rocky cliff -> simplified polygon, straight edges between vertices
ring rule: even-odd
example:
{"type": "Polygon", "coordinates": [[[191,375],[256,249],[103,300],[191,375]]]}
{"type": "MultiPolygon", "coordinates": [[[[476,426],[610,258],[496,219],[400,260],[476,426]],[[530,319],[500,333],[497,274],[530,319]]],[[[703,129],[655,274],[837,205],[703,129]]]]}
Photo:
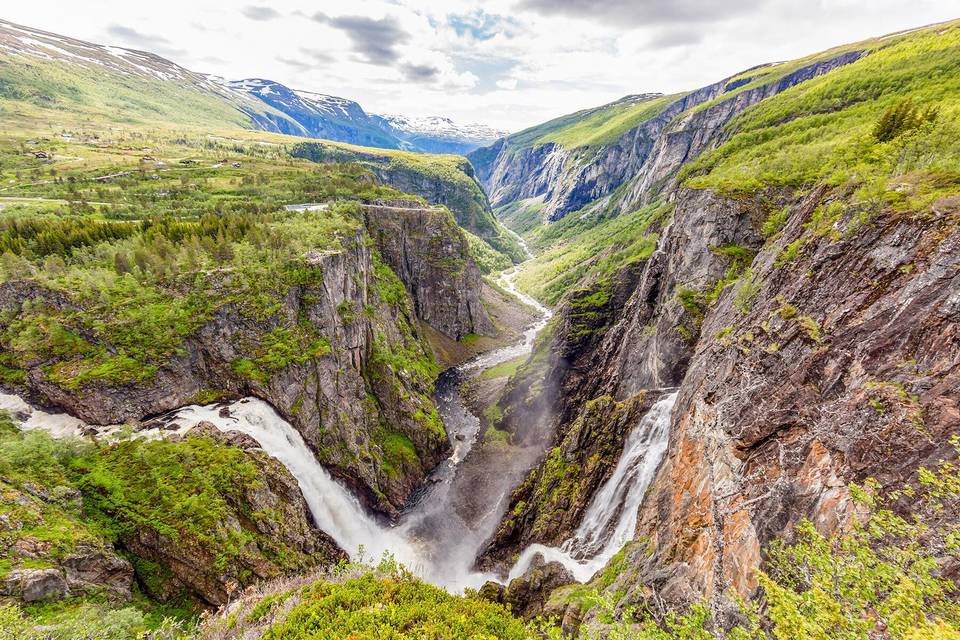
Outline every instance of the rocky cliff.
{"type": "Polygon", "coordinates": [[[358,162],[373,171],[380,180],[403,192],[419,196],[431,204],[447,206],[461,227],[482,239],[494,249],[518,263],[525,255],[516,240],[499,225],[493,215],[490,204],[476,176],[472,165],[460,156],[414,156],[409,154],[383,152],[316,142],[306,142],[295,145],[290,154],[317,162],[358,162]]]}
{"type": "Polygon", "coordinates": [[[757,102],[859,59],[865,52],[853,50],[820,57],[801,66],[779,73],[773,64],[764,82],[753,82],[761,73],[752,70],[685,94],[650,114],[647,118],[612,142],[597,147],[572,147],[551,142],[517,144],[509,137],[469,155],[494,207],[530,198],[543,198],[538,211],[544,222],[554,221],[591,203],[623,212],[632,210],[671,188],[682,165],[708,148],[720,144],[726,136],[725,127],[732,118],[757,102]]]}
{"type": "Polygon", "coordinates": [[[450,213],[444,208],[426,208],[416,203],[385,203],[365,208],[367,229],[377,246],[384,260],[409,290],[417,318],[448,337],[459,340],[469,334],[493,335],[495,330],[480,299],[482,282],[479,270],[469,257],[469,246],[450,213]]]}
{"type": "Polygon", "coordinates": [[[257,581],[332,565],[346,556],[315,524],[295,480],[281,463],[265,454],[255,441],[237,432],[222,432],[203,422],[181,436],[153,442],[138,440],[96,444],[54,441],[42,432],[30,434],[10,430],[4,421],[0,448],[21,451],[20,459],[3,462],[4,479],[0,483],[0,595],[31,603],[93,596],[114,603],[129,601],[142,594],[157,602],[209,606],[225,604],[235,592],[257,581]],[[52,455],[40,462],[37,457],[40,450],[52,455]]]}
{"type": "MultiPolygon", "coordinates": [[[[303,259],[302,283],[291,286],[272,303],[268,313],[253,313],[240,301],[223,303],[196,333],[188,337],[179,354],[167,361],[152,378],[141,383],[117,385],[105,380],[77,387],[60,383],[49,377],[44,359],[26,363],[27,374],[20,390],[42,405],[56,406],[93,424],[111,424],[138,420],[198,401],[253,395],[268,401],[301,432],[321,461],[356,490],[373,508],[393,514],[443,455],[449,443],[430,396],[437,367],[417,327],[420,321],[455,339],[471,333],[490,334],[493,327],[479,299],[480,276],[465,249],[465,241],[446,210],[415,208],[400,203],[369,208],[366,228],[344,241],[342,251],[310,252],[303,259]],[[305,352],[284,356],[277,342],[300,328],[315,337],[305,352]],[[390,266],[395,266],[405,282],[400,281],[390,266]],[[375,245],[382,240],[383,258],[375,245]]],[[[25,304],[46,304],[67,312],[72,302],[66,297],[25,281],[6,282],[0,291],[0,306],[15,318],[25,304]]],[[[209,285],[224,293],[231,291],[231,272],[209,273],[209,285]]]]}
{"type": "Polygon", "coordinates": [[[960,212],[956,198],[942,198],[927,212],[909,215],[886,209],[868,214],[842,189],[822,187],[805,194],[776,190],[738,201],[706,191],[680,190],[672,218],[661,230],[656,251],[649,258],[567,296],[548,349],[538,357],[551,362],[545,377],[522,371],[504,402],[506,428],[530,430],[535,422],[557,428],[556,446],[514,493],[508,514],[483,558],[488,565],[507,560],[529,541],[560,542],[575,526],[585,498],[609,470],[642,402],[665,387],[679,387],[667,456],[642,506],[636,536],[651,542],[629,552],[633,571],[609,588],[627,603],[655,599],[681,604],[705,597],[720,601],[730,591],[749,597],[757,589],[753,573],[769,540],[786,535],[805,517],[826,533],[846,525],[853,511],[847,485],[873,476],[889,487],[912,478],[918,465],[951,456],[948,438],[960,432],[960,398],[955,391],[960,371],[960,212]],[[761,224],[773,213],[785,216],[781,232],[765,239],[761,224]]]}

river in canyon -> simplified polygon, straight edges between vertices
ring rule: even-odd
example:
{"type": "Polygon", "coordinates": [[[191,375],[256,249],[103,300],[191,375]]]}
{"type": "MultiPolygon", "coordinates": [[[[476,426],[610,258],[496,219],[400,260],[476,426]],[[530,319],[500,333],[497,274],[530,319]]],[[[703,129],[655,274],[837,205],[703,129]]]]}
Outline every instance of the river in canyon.
{"type": "MultiPolygon", "coordinates": [[[[475,570],[474,562],[485,541],[492,535],[505,510],[510,493],[543,452],[544,444],[512,447],[510,455],[486,454],[477,444],[481,423],[463,400],[462,384],[486,369],[530,353],[536,337],[550,319],[551,311],[517,289],[514,281],[519,271],[515,268],[500,277],[500,285],[536,311],[538,317],[516,343],[487,352],[442,373],[436,383],[435,400],[451,441],[451,455],[432,472],[424,485],[395,523],[388,523],[366,511],[357,498],[320,465],[298,431],[264,401],[248,397],[228,405],[188,406],[169,414],[165,422],[180,424],[182,433],[200,421],[208,421],[223,430],[237,430],[254,438],[266,452],[282,462],[297,480],[314,519],[351,557],[375,562],[388,553],[425,580],[455,591],[479,587],[488,580],[502,581],[504,577],[475,570]]],[[[632,538],[639,504],[665,451],[675,393],[660,398],[629,436],[614,474],[595,495],[577,532],[557,549],[536,544],[524,550],[508,577],[522,574],[536,555],[563,563],[579,581],[585,581],[632,538]]],[[[0,407],[9,410],[24,428],[45,428],[60,437],[81,433],[87,426],[73,417],[32,409],[16,396],[0,394],[0,407]]],[[[141,437],[162,437],[167,431],[150,430],[136,434],[141,437]]],[[[111,430],[97,429],[102,436],[111,430]]]]}

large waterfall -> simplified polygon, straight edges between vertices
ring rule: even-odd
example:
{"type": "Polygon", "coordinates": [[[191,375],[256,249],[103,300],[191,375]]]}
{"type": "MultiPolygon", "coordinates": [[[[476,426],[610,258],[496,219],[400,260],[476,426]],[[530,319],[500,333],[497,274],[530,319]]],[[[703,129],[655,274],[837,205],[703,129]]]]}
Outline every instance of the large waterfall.
{"type": "MultiPolygon", "coordinates": [[[[153,429],[136,432],[138,437],[154,438],[184,432],[200,421],[210,422],[220,429],[240,431],[254,438],[264,450],[284,464],[298,482],[316,523],[353,557],[375,560],[387,552],[426,580],[456,590],[479,586],[497,576],[472,570],[477,551],[496,526],[512,485],[504,472],[487,490],[481,516],[468,519],[457,514],[457,503],[467,491],[474,495],[480,488],[463,479],[458,485],[457,469],[475,444],[481,423],[463,404],[458,385],[465,375],[529,353],[537,335],[550,318],[550,311],[515,288],[516,269],[501,275],[500,284],[539,313],[540,319],[529,327],[519,342],[481,355],[444,374],[438,382],[437,404],[453,445],[452,454],[431,476],[431,481],[395,527],[369,514],[354,495],[322,467],[299,433],[267,403],[250,397],[229,405],[226,412],[218,405],[184,407],[167,417],[165,430],[153,429]]],[[[558,549],[534,544],[524,551],[509,577],[522,574],[537,554],[564,563],[581,582],[586,580],[632,537],[639,505],[665,450],[675,393],[659,399],[630,435],[613,476],[594,497],[576,534],[558,549]]],[[[51,414],[31,408],[18,397],[0,393],[0,407],[9,410],[25,428],[44,428],[59,436],[80,435],[88,425],[65,414],[51,414]]],[[[99,435],[109,437],[120,427],[97,427],[99,435]]]]}
{"type": "Polygon", "coordinates": [[[525,573],[536,556],[540,555],[547,561],[558,561],[571,572],[577,581],[586,582],[600,569],[628,542],[633,539],[639,506],[667,448],[672,411],[677,395],[674,391],[655,402],[626,440],[623,453],[612,475],[594,496],[576,533],[559,547],[550,547],[540,544],[533,544],[524,549],[510,573],[510,579],[525,573]]]}

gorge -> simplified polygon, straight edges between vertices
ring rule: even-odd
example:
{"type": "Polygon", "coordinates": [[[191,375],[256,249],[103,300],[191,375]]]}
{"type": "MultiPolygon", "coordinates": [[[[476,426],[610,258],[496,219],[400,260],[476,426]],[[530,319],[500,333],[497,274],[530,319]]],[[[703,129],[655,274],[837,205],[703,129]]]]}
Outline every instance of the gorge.
{"type": "Polygon", "coordinates": [[[377,637],[829,639],[953,638],[960,626],[957,604],[960,419],[960,22],[948,22],[844,45],[796,60],[757,66],[689,92],[635,94],[506,136],[463,157],[380,148],[301,138],[283,108],[313,119],[338,100],[314,93],[311,100],[269,81],[222,83],[151,54],[129,53],[0,21],[0,114],[17,122],[0,136],[0,173],[5,181],[0,223],[0,631],[32,640],[81,619],[95,626],[110,616],[130,617],[130,637],[179,639],[377,637]],[[134,104],[123,123],[111,121],[105,92],[134,104]]]}

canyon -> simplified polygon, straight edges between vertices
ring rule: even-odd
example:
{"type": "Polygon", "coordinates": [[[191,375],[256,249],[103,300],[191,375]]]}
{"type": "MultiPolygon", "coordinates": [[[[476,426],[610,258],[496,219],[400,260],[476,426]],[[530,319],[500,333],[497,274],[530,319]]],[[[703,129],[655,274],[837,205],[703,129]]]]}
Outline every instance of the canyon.
{"type": "MultiPolygon", "coordinates": [[[[648,623],[668,629],[679,615],[698,615],[716,638],[750,620],[747,602],[761,603],[779,584],[764,571],[813,531],[827,546],[873,522],[867,493],[894,497],[885,517],[911,517],[911,497],[937,487],[947,539],[959,500],[929,469],[953,469],[960,430],[960,210],[955,86],[942,79],[957,77],[957,22],[845,45],[798,60],[759,66],[681,95],[637,94],[504,137],[461,158],[278,137],[256,113],[232,142],[168,131],[138,150],[105,129],[59,141],[55,157],[84,157],[67,179],[22,184],[22,220],[6,224],[0,290],[0,406],[5,410],[0,457],[5,551],[0,595],[21,602],[56,602],[102,590],[123,603],[139,597],[209,609],[210,624],[253,609],[294,592],[283,583],[316,574],[320,593],[359,575],[393,586],[411,579],[439,586],[477,608],[495,604],[519,625],[546,616],[567,636],[608,632],[613,613],[634,631],[648,623]],[[41,532],[54,529],[76,534],[52,541],[41,532]]],[[[949,544],[927,531],[911,548],[939,581],[957,575],[949,544]]],[[[182,70],[177,90],[200,91],[198,110],[220,113],[224,88],[182,70]]],[[[235,91],[306,100],[267,81],[248,81],[235,91]]],[[[250,116],[251,97],[228,94],[233,110],[250,116]]],[[[71,40],[71,50],[115,54],[71,40]]]]}

